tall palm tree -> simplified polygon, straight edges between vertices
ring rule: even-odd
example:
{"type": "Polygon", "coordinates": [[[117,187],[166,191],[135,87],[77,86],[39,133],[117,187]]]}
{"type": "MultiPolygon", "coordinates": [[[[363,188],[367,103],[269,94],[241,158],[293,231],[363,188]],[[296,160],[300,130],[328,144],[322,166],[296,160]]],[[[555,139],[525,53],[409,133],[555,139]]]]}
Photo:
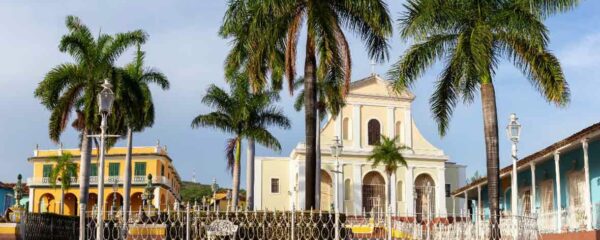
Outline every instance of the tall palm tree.
{"type": "MultiPolygon", "coordinates": [[[[568,9],[578,2],[577,0],[511,0],[493,1],[489,0],[477,1],[447,0],[410,0],[405,4],[406,10],[400,18],[401,38],[415,42],[393,66],[389,73],[393,80],[397,91],[402,91],[409,87],[437,60],[444,60],[445,66],[436,83],[436,87],[430,101],[432,111],[441,135],[445,135],[454,108],[461,98],[466,104],[472,102],[479,90],[482,102],[490,205],[492,219],[489,226],[497,226],[499,214],[498,128],[494,78],[498,63],[503,57],[511,61],[523,73],[546,100],[561,106],[569,101],[569,89],[558,60],[548,49],[548,31],[542,20],[544,16],[568,9]]],[[[497,238],[499,233],[498,228],[492,228],[491,237],[497,238]]]]}
{"type": "Polygon", "coordinates": [[[48,180],[50,184],[53,188],[57,188],[57,183],[60,182],[61,192],[61,197],[60,214],[64,214],[64,204],[65,190],[71,187],[71,178],[77,178],[77,164],[73,160],[71,153],[67,153],[62,155],[51,158],[50,161],[54,163],[52,170],[50,173],[48,180]]]}
{"type": "MultiPolygon", "coordinates": [[[[316,149],[319,149],[316,153],[316,175],[315,182],[317,183],[315,186],[315,192],[319,194],[315,195],[315,209],[321,209],[320,203],[320,188],[321,156],[320,152],[321,146],[321,139],[320,135],[321,131],[321,124],[328,112],[330,113],[332,118],[336,118],[345,104],[344,97],[340,88],[344,87],[334,83],[328,83],[320,79],[317,82],[316,92],[317,90],[317,120],[316,149]]],[[[294,107],[296,111],[300,111],[304,105],[304,90],[301,90],[294,103],[294,107]]],[[[294,90],[298,90],[303,88],[304,82],[304,78],[299,78],[294,83],[294,90]]]]}
{"type": "MultiPolygon", "coordinates": [[[[78,124],[81,128],[81,157],[79,174],[80,183],[80,208],[85,209],[87,203],[89,183],[89,173],[92,145],[88,136],[99,128],[99,117],[96,97],[100,90],[103,79],[109,78],[114,86],[114,63],[123,52],[131,46],[146,42],[146,32],[139,30],[112,35],[100,34],[95,39],[88,27],[82,23],[78,17],[72,16],[66,16],[66,25],[69,32],[62,37],[59,46],[59,50],[72,56],[74,62],[60,64],[49,71],[33,93],[51,113],[49,124],[49,135],[51,140],[58,142],[61,134],[65,129],[72,113],[77,112],[80,120],[78,124]]],[[[80,227],[85,227],[85,211],[80,211],[80,227]]]]}
{"type": "Polygon", "coordinates": [[[145,52],[141,51],[141,45],[138,43],[134,61],[125,66],[123,69],[119,69],[120,77],[116,87],[116,96],[115,107],[125,123],[127,142],[126,162],[125,167],[124,202],[124,211],[128,213],[130,200],[132,162],[133,132],[140,132],[153,125],[155,118],[155,113],[151,90],[149,84],[156,84],[163,90],[169,89],[169,82],[166,76],[157,70],[152,68],[146,68],[144,65],[145,52]]]}
{"type": "Polygon", "coordinates": [[[368,161],[373,161],[372,166],[376,167],[380,165],[384,165],[386,174],[388,175],[388,181],[387,192],[388,200],[387,207],[391,202],[391,181],[389,181],[395,173],[399,166],[406,166],[407,162],[401,152],[402,150],[409,149],[404,146],[400,146],[396,144],[398,137],[390,138],[382,135],[382,139],[373,147],[371,154],[367,158],[368,161]]]}
{"type": "MultiPolygon", "coordinates": [[[[327,79],[333,79],[348,87],[351,75],[351,55],[343,27],[359,35],[364,42],[370,57],[380,62],[387,58],[388,50],[387,38],[391,35],[392,27],[386,4],[381,0],[352,0],[338,1],[304,0],[265,1],[249,0],[230,1],[225,21],[232,15],[233,23],[248,22],[245,26],[247,34],[252,41],[246,41],[256,46],[245,50],[254,49],[258,51],[266,47],[284,50],[284,75],[287,79],[291,90],[295,79],[297,50],[297,46],[303,24],[306,24],[307,36],[306,40],[304,69],[305,87],[305,114],[306,158],[306,209],[315,208],[316,150],[317,99],[316,84],[318,78],[327,79]],[[247,14],[237,15],[240,8],[247,14]]],[[[260,62],[266,59],[267,63],[279,60],[277,57],[263,58],[269,54],[250,55],[260,62]]],[[[265,51],[274,55],[275,50],[265,51]]],[[[256,66],[270,66],[258,64],[256,66]]]]}
{"type": "Polygon", "coordinates": [[[281,146],[278,140],[268,131],[267,127],[273,125],[287,129],[291,126],[288,118],[284,116],[283,111],[279,108],[271,104],[279,99],[278,93],[269,91],[250,92],[246,76],[242,74],[235,76],[236,80],[231,82],[231,89],[229,93],[214,85],[212,85],[208,88],[207,93],[201,101],[216,111],[206,114],[199,114],[192,122],[192,128],[205,127],[212,127],[233,135],[233,137],[227,140],[226,150],[227,166],[233,176],[232,197],[231,203],[233,210],[237,208],[239,195],[240,181],[240,174],[241,150],[242,140],[251,138],[258,143],[264,146],[277,151],[281,151],[281,146]]]}

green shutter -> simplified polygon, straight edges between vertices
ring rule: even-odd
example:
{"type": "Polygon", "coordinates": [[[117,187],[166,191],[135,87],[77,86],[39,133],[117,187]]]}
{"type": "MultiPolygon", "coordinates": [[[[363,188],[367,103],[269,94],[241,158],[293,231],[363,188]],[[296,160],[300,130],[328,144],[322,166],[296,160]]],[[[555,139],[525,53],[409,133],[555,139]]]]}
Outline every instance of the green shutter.
{"type": "Polygon", "coordinates": [[[120,164],[118,163],[109,163],[109,176],[119,176],[119,170],[120,164]]]}
{"type": "Polygon", "coordinates": [[[50,164],[47,164],[43,165],[43,177],[50,177],[50,176],[52,169],[52,165],[50,164]]]}
{"type": "Polygon", "coordinates": [[[91,165],[90,163],[90,176],[97,176],[98,174],[98,168],[96,163],[92,163],[91,165]]]}
{"type": "Polygon", "coordinates": [[[146,163],[144,162],[137,162],[136,164],[135,162],[134,172],[134,176],[145,176],[146,174],[146,163]]]}

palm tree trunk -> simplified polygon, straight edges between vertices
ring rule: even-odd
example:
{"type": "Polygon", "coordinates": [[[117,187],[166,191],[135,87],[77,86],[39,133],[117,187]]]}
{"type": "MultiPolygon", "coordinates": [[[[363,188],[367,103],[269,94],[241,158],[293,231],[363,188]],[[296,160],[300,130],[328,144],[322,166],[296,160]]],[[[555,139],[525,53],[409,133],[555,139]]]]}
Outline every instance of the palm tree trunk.
{"type": "MultiPolygon", "coordinates": [[[[80,194],[79,198],[80,200],[80,229],[85,229],[86,223],[86,213],[88,196],[89,188],[89,172],[91,157],[92,145],[88,136],[90,131],[85,127],[82,132],[81,151],[79,176],[80,194]]],[[[80,231],[80,240],[86,240],[85,231],[80,231]]]]}
{"type": "Polygon", "coordinates": [[[305,178],[305,210],[315,209],[315,198],[316,194],[315,190],[316,178],[316,111],[317,113],[316,104],[316,62],[314,37],[309,31],[306,46],[306,54],[304,71],[305,109],[305,132],[306,162],[305,167],[306,171],[305,178]]]}
{"type": "Polygon", "coordinates": [[[239,194],[240,182],[240,169],[241,147],[241,138],[239,135],[236,140],[235,158],[234,162],[233,173],[232,195],[231,206],[232,210],[236,210],[237,208],[239,194]]]}
{"type": "Polygon", "coordinates": [[[255,141],[253,138],[249,138],[248,140],[247,155],[247,175],[246,184],[247,182],[246,196],[247,208],[250,210],[254,210],[254,175],[255,171],[254,167],[255,153],[255,141]]]}
{"type": "Polygon", "coordinates": [[[490,82],[481,84],[481,93],[484,122],[484,130],[486,149],[487,170],[488,186],[488,196],[489,200],[491,217],[490,220],[490,239],[500,239],[500,234],[498,226],[499,220],[499,157],[497,112],[494,85],[490,82]]]}
{"type": "Polygon", "coordinates": [[[64,206],[65,202],[64,199],[65,195],[64,191],[64,187],[61,187],[61,198],[60,213],[62,215],[64,215],[64,206]]]}
{"type": "MultiPolygon", "coordinates": [[[[321,127],[320,124],[320,120],[319,111],[317,111],[316,114],[316,121],[317,119],[316,125],[317,129],[316,140],[316,150],[315,157],[316,155],[315,184],[315,209],[321,209],[320,202],[320,196],[321,188],[320,190],[321,176],[321,150],[320,145],[321,141],[320,134],[321,127]]],[[[318,94],[317,97],[318,98],[318,94]]],[[[317,100],[318,103],[318,99],[317,100]]]]}
{"type": "Polygon", "coordinates": [[[132,129],[129,127],[127,130],[127,149],[125,161],[125,172],[124,187],[123,192],[124,190],[123,204],[124,222],[127,223],[130,204],[130,191],[131,187],[132,157],[132,140],[133,136],[132,129]]]}

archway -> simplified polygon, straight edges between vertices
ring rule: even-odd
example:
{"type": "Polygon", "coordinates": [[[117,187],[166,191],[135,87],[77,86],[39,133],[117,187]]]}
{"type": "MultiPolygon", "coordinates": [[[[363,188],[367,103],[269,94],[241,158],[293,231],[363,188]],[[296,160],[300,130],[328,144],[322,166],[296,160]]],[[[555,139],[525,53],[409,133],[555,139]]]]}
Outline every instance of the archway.
{"type": "Polygon", "coordinates": [[[38,209],[40,213],[57,213],[58,209],[55,199],[53,195],[49,193],[46,193],[41,196],[40,196],[38,209]]]}
{"type": "Polygon", "coordinates": [[[76,216],[77,214],[77,197],[72,193],[67,193],[66,195],[65,193],[64,206],[64,215],[72,216],[76,216]]]}
{"type": "Polygon", "coordinates": [[[376,213],[379,212],[383,212],[385,209],[385,201],[386,197],[385,184],[385,179],[380,173],[375,171],[368,172],[363,178],[362,190],[363,196],[362,203],[363,201],[363,208],[367,213],[372,212],[376,213]]]}
{"type": "Polygon", "coordinates": [[[325,171],[321,169],[321,177],[320,190],[321,188],[320,197],[320,209],[323,210],[330,210],[333,203],[333,188],[332,179],[330,175],[325,171]]]}
{"type": "Polygon", "coordinates": [[[431,176],[427,174],[421,174],[415,179],[415,183],[416,205],[415,203],[416,211],[416,216],[418,221],[427,220],[431,218],[435,212],[435,184],[431,176]]]}
{"type": "Polygon", "coordinates": [[[86,208],[88,212],[94,211],[93,210],[94,206],[96,206],[98,202],[98,195],[95,193],[89,193],[88,196],[88,201],[87,206],[86,208]]]}
{"type": "Polygon", "coordinates": [[[117,192],[111,192],[107,197],[105,201],[105,211],[109,212],[112,211],[119,211],[123,204],[123,198],[121,194],[117,192]],[[114,210],[113,207],[113,201],[115,203],[114,210]]]}
{"type": "Polygon", "coordinates": [[[142,193],[140,192],[135,192],[137,193],[132,194],[130,198],[131,203],[130,204],[130,211],[134,213],[137,213],[142,205],[142,193]]]}

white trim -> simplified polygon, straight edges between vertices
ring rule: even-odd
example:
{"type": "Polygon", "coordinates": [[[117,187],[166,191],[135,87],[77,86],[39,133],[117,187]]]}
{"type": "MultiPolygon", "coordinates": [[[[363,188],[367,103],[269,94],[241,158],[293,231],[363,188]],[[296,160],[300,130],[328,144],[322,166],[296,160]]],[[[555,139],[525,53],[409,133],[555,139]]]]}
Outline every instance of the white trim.
{"type": "Polygon", "coordinates": [[[404,188],[405,192],[404,198],[406,202],[406,208],[407,206],[406,212],[407,212],[409,216],[413,216],[414,212],[414,169],[416,169],[412,166],[407,166],[406,165],[407,169],[405,176],[405,181],[406,187],[404,188]]]}
{"type": "Polygon", "coordinates": [[[298,200],[299,204],[298,209],[301,210],[305,210],[305,187],[306,183],[305,178],[305,174],[306,168],[303,162],[299,162],[298,167],[299,176],[298,181],[299,181],[298,186],[298,192],[299,196],[298,200]]]}
{"type": "Polygon", "coordinates": [[[584,206],[586,210],[586,227],[588,231],[592,230],[592,220],[591,215],[592,217],[591,208],[591,195],[589,168],[589,155],[588,150],[589,146],[587,137],[582,140],[583,157],[584,165],[584,179],[585,183],[584,200],[584,206]]]}
{"type": "Polygon", "coordinates": [[[34,189],[35,188],[31,187],[29,189],[29,195],[28,206],[28,210],[29,212],[33,212],[33,205],[34,207],[33,203],[35,199],[35,194],[34,189]]]}

